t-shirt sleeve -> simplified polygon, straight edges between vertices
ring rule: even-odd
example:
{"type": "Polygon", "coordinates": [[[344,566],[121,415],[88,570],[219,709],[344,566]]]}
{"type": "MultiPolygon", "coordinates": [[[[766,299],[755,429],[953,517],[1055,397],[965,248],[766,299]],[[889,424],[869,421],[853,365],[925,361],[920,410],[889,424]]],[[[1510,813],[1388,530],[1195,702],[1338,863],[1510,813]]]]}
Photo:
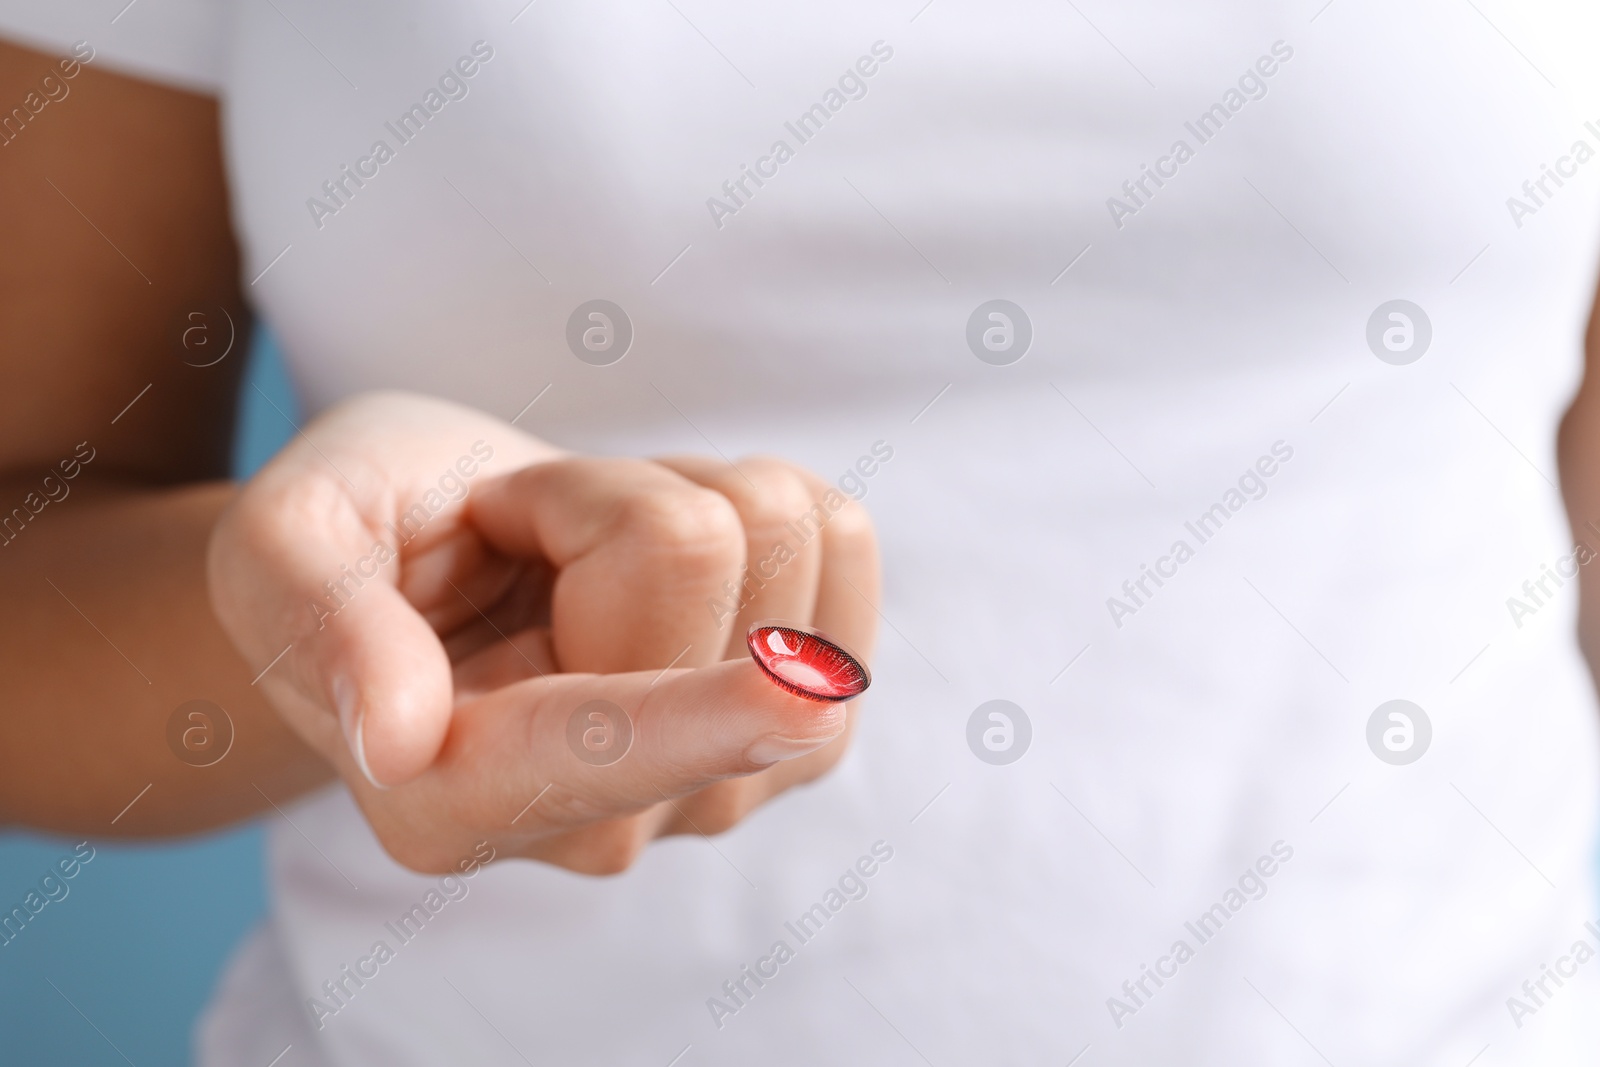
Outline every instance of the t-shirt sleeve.
{"type": "Polygon", "coordinates": [[[0,0],[0,36],[20,45],[53,54],[68,55],[76,42],[87,42],[92,49],[94,65],[196,91],[214,93],[221,91],[226,47],[227,0],[0,0]]]}

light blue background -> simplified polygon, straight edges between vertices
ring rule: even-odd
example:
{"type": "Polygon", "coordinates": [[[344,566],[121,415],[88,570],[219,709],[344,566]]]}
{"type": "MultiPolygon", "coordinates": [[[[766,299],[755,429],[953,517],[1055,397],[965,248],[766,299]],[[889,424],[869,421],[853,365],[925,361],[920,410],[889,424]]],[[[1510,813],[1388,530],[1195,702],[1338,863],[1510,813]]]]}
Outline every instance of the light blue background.
{"type": "MultiPolygon", "coordinates": [[[[23,1065],[71,1064],[75,1067],[161,1067],[191,1063],[190,1030],[232,948],[264,912],[263,833],[258,823],[240,829],[177,844],[122,846],[95,843],[96,855],[69,883],[69,896],[46,906],[12,943],[0,946],[0,1063],[23,1065]]],[[[257,331],[241,396],[235,472],[248,475],[293,435],[294,427],[259,396],[255,384],[294,419],[300,416],[271,338],[257,331]]],[[[79,839],[61,840],[29,834],[0,834],[0,911],[9,911],[79,839]]]]}

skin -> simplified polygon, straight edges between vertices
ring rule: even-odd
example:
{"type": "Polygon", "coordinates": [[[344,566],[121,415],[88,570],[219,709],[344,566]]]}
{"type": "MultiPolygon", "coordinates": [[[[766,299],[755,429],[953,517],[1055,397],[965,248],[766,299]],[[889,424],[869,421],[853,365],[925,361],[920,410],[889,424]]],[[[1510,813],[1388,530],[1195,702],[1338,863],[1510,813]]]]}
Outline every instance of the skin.
{"type": "MultiPolygon", "coordinates": [[[[497,852],[596,874],[624,871],[652,839],[670,833],[721,833],[777,794],[824,774],[846,750],[855,707],[802,700],[769,683],[747,656],[742,637],[751,620],[771,616],[822,628],[865,656],[873,647],[879,579],[875,538],[865,512],[849,503],[732,618],[719,619],[707,606],[829,489],[816,476],[774,458],[607,460],[571,455],[480,412],[402,393],[360,396],[323,414],[244,487],[223,481],[241,358],[196,368],[216,350],[183,346],[195,309],[247,331],[213,100],[85,67],[0,158],[0,509],[20,505],[86,441],[94,456],[0,551],[0,672],[9,690],[0,722],[0,824],[96,836],[181,834],[236,823],[341,776],[390,855],[415,871],[448,872],[488,841],[497,852]],[[227,757],[205,769],[182,763],[167,746],[168,716],[197,697],[225,707],[236,733],[227,757]],[[578,760],[566,741],[572,710],[598,698],[624,709],[635,736],[625,759],[605,767],[578,760]],[[418,502],[435,510],[403,544],[397,529],[418,502]]],[[[0,42],[0,100],[22,99],[56,58],[0,42]]]]}
{"type": "MultiPolygon", "coordinates": [[[[1586,372],[1561,423],[1557,441],[1559,480],[1575,540],[1600,553],[1600,295],[1596,298],[1586,333],[1586,372]]],[[[1592,673],[1600,683],[1600,574],[1592,562],[1579,568],[1579,606],[1578,637],[1592,673]]]]}

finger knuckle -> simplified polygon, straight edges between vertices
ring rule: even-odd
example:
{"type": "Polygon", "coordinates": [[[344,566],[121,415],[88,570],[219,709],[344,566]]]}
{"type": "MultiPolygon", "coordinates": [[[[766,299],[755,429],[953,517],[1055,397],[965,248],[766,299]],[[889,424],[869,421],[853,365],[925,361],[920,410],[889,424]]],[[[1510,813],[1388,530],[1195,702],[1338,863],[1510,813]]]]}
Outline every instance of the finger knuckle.
{"type": "Polygon", "coordinates": [[[742,523],[738,513],[727,498],[714,491],[696,487],[642,494],[628,504],[624,520],[629,531],[655,551],[667,554],[680,561],[699,561],[722,564],[742,558],[744,544],[742,523]]]}
{"type": "Polygon", "coordinates": [[[827,535],[840,549],[875,552],[876,538],[875,528],[867,509],[856,501],[847,499],[845,504],[833,515],[827,528],[827,535]]]}
{"type": "Polygon", "coordinates": [[[734,501],[746,528],[753,532],[778,529],[806,514],[816,503],[803,477],[791,466],[779,461],[759,458],[743,462],[752,485],[745,485],[741,478],[734,501]]]}
{"type": "Polygon", "coordinates": [[[732,829],[740,823],[756,805],[757,801],[748,779],[725,782],[703,792],[696,800],[693,827],[706,836],[719,835],[732,829]]]}
{"type": "Polygon", "coordinates": [[[643,850],[647,841],[642,821],[634,817],[596,825],[585,832],[583,845],[570,859],[570,868],[578,872],[595,876],[615,876],[630,870],[643,850]]]}

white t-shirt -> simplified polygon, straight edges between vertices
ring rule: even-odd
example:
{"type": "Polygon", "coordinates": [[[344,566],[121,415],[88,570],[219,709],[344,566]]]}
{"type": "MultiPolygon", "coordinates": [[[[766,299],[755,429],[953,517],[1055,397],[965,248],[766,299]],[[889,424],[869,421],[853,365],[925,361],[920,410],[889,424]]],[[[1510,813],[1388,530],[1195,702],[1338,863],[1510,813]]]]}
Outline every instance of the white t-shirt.
{"type": "Polygon", "coordinates": [[[1041,3],[426,2],[163,4],[95,0],[27,11],[7,0],[0,25],[52,49],[86,37],[103,63],[219,90],[249,291],[283,342],[309,410],[376,386],[434,392],[509,418],[549,385],[518,425],[578,449],[776,452],[841,480],[880,441],[893,455],[857,481],[879,526],[886,572],[881,649],[854,750],[830,777],[780,798],[724,837],[660,841],[626,875],[602,880],[512,861],[443,887],[388,860],[342,789],[307,798],[271,833],[272,914],[221,986],[199,1039],[206,1067],[262,1064],[291,1044],[283,1064],[917,1064],[1588,1064],[1600,1042],[1600,929],[1595,928],[1596,706],[1573,637],[1577,564],[1555,486],[1554,429],[1576,382],[1600,239],[1600,26],[1579,3],[1041,3]],[[568,348],[568,318],[596,298],[623,308],[632,346],[607,367],[568,348]],[[419,934],[393,928],[420,904],[419,934]]]}

